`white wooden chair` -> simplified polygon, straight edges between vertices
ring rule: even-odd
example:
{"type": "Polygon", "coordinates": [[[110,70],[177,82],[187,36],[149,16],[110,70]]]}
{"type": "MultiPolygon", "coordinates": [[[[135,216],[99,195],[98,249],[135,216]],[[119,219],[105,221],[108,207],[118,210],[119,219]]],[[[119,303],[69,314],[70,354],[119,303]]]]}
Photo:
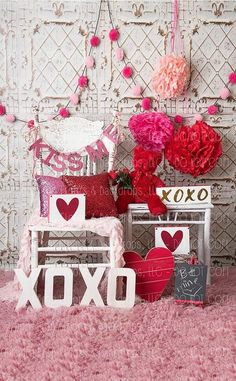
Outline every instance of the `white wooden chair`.
{"type": "MultiPolygon", "coordinates": [[[[98,244],[90,246],[87,232],[91,232],[90,228],[91,220],[87,220],[83,221],[83,230],[81,231],[75,226],[60,228],[47,222],[47,217],[42,217],[39,223],[28,227],[31,237],[31,269],[36,267],[44,269],[56,265],[53,263],[39,263],[39,254],[47,258],[58,257],[60,258],[58,266],[67,266],[73,268],[78,268],[80,263],[81,253],[91,253],[90,258],[96,254],[102,256],[102,262],[94,263],[94,258],[86,265],[89,267],[103,267],[112,268],[117,266],[115,255],[117,242],[121,240],[113,236],[106,235],[108,243],[104,244],[104,237],[98,237],[98,244]],[[83,245],[65,246],[50,246],[50,241],[56,240],[66,242],[74,240],[70,235],[78,231],[82,236],[80,240],[85,241],[83,245]],[[66,262],[67,258],[72,256],[76,259],[72,263],[66,262]],[[107,262],[104,263],[104,255],[105,253],[107,262]],[[63,231],[63,235],[58,234],[63,231]]],[[[49,122],[50,128],[39,131],[45,143],[52,145],[55,150],[60,148],[60,152],[67,151],[75,152],[76,146],[76,138],[73,124],[78,123],[78,118],[71,118],[60,121],[55,121],[49,122]],[[73,139],[68,138],[69,130],[73,139]],[[59,135],[64,133],[64,137],[59,135]]],[[[77,135],[77,146],[81,145],[88,144],[90,140],[95,141],[100,137],[103,122],[93,122],[83,119],[79,130],[79,138],[77,135]],[[85,142],[80,143],[84,138],[85,142]],[[91,130],[94,133],[90,134],[91,130]],[[83,135],[83,128],[85,132],[83,135]]],[[[83,157],[84,167],[79,173],[72,173],[78,175],[91,175],[98,174],[101,166],[98,162],[92,162],[86,152],[80,154],[83,157]]],[[[117,144],[108,139],[106,146],[109,153],[107,158],[106,171],[112,170],[115,157],[117,144]]],[[[118,226],[119,234],[122,235],[122,226],[118,218],[113,217],[109,217],[109,221],[118,226]]],[[[36,170],[37,174],[42,174],[42,156],[36,163],[36,170]]],[[[117,134],[119,134],[119,117],[117,113],[114,117],[113,124],[117,130],[117,134]]],[[[107,217],[98,218],[96,223],[103,224],[107,224],[107,217]]]]}
{"type": "Polygon", "coordinates": [[[196,205],[188,204],[177,205],[179,204],[167,205],[168,210],[166,216],[159,216],[156,218],[150,214],[147,204],[129,204],[128,211],[126,217],[126,250],[132,250],[133,234],[133,226],[138,225],[170,226],[185,226],[198,225],[198,259],[204,264],[208,266],[207,280],[207,284],[210,284],[210,263],[211,259],[210,252],[210,232],[211,210],[214,206],[210,203],[196,205]]]}

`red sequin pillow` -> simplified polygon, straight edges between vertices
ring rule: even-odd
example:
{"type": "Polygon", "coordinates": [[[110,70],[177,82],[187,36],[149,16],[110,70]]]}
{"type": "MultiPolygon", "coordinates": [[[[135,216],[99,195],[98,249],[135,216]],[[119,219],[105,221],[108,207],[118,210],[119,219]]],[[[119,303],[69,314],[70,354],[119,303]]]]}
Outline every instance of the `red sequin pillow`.
{"type": "Polygon", "coordinates": [[[61,177],[67,188],[68,193],[84,193],[86,196],[86,218],[97,217],[114,216],[118,216],[117,210],[113,196],[110,189],[109,181],[109,177],[108,173],[102,173],[102,174],[90,176],[63,176],[61,177]]]}

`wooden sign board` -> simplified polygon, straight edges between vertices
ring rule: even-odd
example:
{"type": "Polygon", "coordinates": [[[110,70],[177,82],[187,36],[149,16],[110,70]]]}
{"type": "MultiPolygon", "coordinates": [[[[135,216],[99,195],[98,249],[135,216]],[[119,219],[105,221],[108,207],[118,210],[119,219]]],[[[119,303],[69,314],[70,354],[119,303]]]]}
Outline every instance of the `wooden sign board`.
{"type": "Polygon", "coordinates": [[[85,220],[85,194],[56,194],[49,196],[49,214],[48,218],[50,223],[60,223],[64,224],[67,222],[71,224],[76,223],[81,220],[85,220]]]}
{"type": "Polygon", "coordinates": [[[158,247],[163,247],[169,249],[173,254],[174,255],[185,255],[189,254],[190,250],[190,248],[189,227],[156,227],[155,230],[155,246],[158,247]]]}
{"type": "Polygon", "coordinates": [[[203,304],[205,299],[206,286],[207,270],[207,265],[201,265],[197,264],[191,265],[187,263],[181,263],[175,265],[175,289],[174,296],[176,301],[179,302],[186,303],[203,304]]]}
{"type": "Polygon", "coordinates": [[[211,186],[190,186],[188,187],[168,187],[156,188],[156,192],[157,194],[165,204],[198,204],[205,203],[203,204],[211,203],[211,186]]]}

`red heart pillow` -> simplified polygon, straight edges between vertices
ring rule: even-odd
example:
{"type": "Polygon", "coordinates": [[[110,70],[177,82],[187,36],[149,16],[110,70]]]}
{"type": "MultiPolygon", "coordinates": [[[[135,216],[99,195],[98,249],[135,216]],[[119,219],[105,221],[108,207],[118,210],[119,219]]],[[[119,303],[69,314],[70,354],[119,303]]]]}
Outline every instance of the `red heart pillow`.
{"type": "Polygon", "coordinates": [[[132,251],[128,251],[124,253],[124,259],[126,263],[125,267],[131,268],[135,271],[136,275],[136,294],[142,298],[150,302],[156,301],[160,298],[170,279],[174,269],[174,259],[171,251],[166,248],[156,247],[158,248],[153,248],[149,251],[144,259],[136,252],[132,251]]]}
{"type": "Polygon", "coordinates": [[[219,158],[222,154],[221,136],[210,126],[203,122],[197,122],[192,126],[181,126],[166,147],[165,151],[165,155],[171,166],[183,173],[188,173],[195,177],[205,174],[214,168],[219,158]]]}

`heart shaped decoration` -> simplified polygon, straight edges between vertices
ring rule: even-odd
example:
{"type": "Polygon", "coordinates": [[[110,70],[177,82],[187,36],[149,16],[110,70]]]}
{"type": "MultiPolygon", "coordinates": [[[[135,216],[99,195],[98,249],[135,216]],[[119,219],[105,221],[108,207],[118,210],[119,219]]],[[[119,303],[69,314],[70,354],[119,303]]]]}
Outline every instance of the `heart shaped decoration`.
{"type": "Polygon", "coordinates": [[[135,271],[136,275],[136,294],[142,298],[150,302],[154,302],[160,298],[168,283],[170,279],[174,269],[174,259],[171,251],[166,248],[157,247],[153,248],[149,251],[144,259],[137,252],[133,251],[128,251],[124,253],[124,259],[126,263],[125,267],[131,268],[135,271]]]}
{"type": "Polygon", "coordinates": [[[70,220],[75,213],[79,205],[79,201],[78,198],[72,198],[68,205],[66,202],[66,201],[61,198],[58,198],[56,201],[56,205],[60,214],[66,221],[70,220]]]}
{"type": "Polygon", "coordinates": [[[176,231],[172,238],[171,234],[167,231],[163,230],[161,233],[161,237],[166,247],[172,252],[174,252],[178,247],[182,241],[183,237],[183,231],[180,230],[176,231]]]}

